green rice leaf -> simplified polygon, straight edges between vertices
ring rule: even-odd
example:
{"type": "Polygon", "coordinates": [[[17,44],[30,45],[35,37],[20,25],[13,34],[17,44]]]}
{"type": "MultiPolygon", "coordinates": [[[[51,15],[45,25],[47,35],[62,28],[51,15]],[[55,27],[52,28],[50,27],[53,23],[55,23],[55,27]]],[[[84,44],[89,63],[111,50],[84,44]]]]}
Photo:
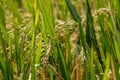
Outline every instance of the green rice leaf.
{"type": "Polygon", "coordinates": [[[66,0],[66,3],[71,14],[73,18],[76,22],[81,21],[81,19],[78,14],[75,8],[71,3],[70,0],[66,0]]]}

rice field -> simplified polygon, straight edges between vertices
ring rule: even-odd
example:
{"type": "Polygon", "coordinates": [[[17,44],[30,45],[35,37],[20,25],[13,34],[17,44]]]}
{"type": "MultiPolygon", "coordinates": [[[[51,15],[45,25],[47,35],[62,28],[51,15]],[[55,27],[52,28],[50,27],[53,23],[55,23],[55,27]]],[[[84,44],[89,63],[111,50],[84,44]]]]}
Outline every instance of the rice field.
{"type": "Polygon", "coordinates": [[[0,80],[120,80],[120,0],[0,0],[0,80]]]}

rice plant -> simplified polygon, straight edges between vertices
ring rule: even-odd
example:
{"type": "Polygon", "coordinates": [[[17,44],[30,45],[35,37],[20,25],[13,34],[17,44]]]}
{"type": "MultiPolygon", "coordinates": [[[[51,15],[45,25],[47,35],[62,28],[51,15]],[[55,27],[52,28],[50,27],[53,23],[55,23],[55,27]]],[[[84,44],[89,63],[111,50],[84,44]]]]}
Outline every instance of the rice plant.
{"type": "Polygon", "coordinates": [[[0,0],[0,80],[120,80],[120,14],[120,0],[0,0]]]}

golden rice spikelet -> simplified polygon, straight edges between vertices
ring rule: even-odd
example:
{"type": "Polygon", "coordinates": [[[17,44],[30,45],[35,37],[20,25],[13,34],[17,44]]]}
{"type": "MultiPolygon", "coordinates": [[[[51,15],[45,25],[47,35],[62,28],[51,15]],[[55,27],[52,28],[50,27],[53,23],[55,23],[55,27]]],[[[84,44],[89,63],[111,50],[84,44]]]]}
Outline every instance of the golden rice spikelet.
{"type": "Polygon", "coordinates": [[[79,36],[79,32],[77,28],[76,28],[74,32],[72,34],[70,38],[71,46],[71,53],[73,57],[72,66],[72,72],[71,76],[72,80],[81,80],[83,78],[84,70],[84,53],[82,49],[82,47],[81,49],[79,44],[78,46],[79,36]]]}

